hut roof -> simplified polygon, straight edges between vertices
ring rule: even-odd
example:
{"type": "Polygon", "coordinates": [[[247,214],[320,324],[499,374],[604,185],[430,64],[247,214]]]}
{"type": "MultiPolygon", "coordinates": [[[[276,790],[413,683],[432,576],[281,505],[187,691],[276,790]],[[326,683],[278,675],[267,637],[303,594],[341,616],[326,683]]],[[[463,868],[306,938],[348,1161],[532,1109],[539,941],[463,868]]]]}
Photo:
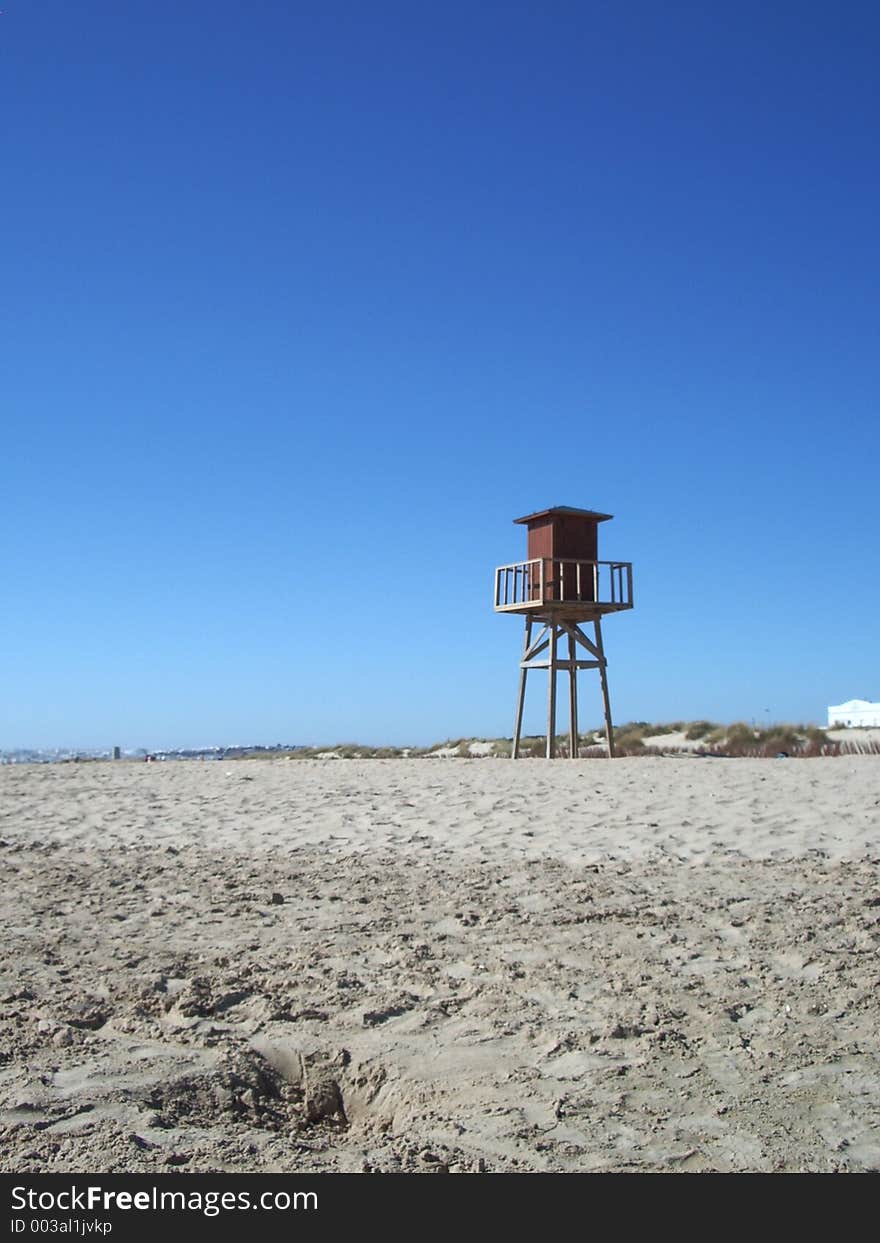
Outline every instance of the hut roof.
{"type": "Polygon", "coordinates": [[[545,517],[556,515],[564,515],[590,518],[598,522],[612,519],[612,515],[584,509],[562,506],[557,506],[529,514],[513,520],[514,522],[524,524],[545,517]]]}

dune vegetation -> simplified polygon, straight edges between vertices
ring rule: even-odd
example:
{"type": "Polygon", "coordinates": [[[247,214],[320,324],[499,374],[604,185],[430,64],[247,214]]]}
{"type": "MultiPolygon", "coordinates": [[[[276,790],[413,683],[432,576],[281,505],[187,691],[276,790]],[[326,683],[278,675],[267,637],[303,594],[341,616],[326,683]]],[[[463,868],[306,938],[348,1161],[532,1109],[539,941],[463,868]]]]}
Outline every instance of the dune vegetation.
{"type": "MultiPolygon", "coordinates": [[[[615,755],[622,757],[660,757],[676,755],[740,758],[810,757],[855,754],[880,754],[880,744],[870,735],[860,736],[859,730],[849,730],[847,738],[831,737],[826,730],[813,724],[775,723],[764,727],[742,721],[726,724],[705,720],[658,723],[643,721],[628,722],[614,727],[615,755]]],[[[513,740],[507,738],[460,737],[425,746],[366,745],[352,742],[269,751],[254,748],[237,758],[267,758],[340,760],[353,759],[509,759],[513,740]]],[[[579,734],[578,751],[580,758],[603,758],[607,752],[603,727],[579,734]]],[[[522,758],[543,758],[547,744],[544,735],[523,737],[519,750],[522,758]]],[[[556,757],[569,756],[569,734],[559,733],[556,740],[556,757]]]]}

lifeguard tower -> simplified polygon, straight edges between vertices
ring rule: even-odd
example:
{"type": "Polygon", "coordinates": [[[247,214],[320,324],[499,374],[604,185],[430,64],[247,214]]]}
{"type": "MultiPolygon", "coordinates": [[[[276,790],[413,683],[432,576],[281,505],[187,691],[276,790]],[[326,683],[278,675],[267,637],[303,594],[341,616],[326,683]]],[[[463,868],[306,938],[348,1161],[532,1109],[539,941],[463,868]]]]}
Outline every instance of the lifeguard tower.
{"type": "Polygon", "coordinates": [[[520,674],[512,752],[514,760],[519,756],[527,675],[530,670],[547,669],[549,682],[546,758],[555,758],[556,675],[561,669],[569,672],[570,757],[578,758],[577,672],[582,669],[598,669],[601,683],[608,755],[614,757],[613,730],[601,625],[603,615],[633,608],[631,563],[598,560],[598,525],[613,516],[589,510],[560,506],[529,514],[513,521],[528,528],[528,560],[498,567],[495,572],[494,611],[525,616],[525,634],[520,674]],[[568,658],[559,658],[560,643],[567,640],[568,658]],[[591,623],[594,637],[589,639],[581,627],[591,623]]]}

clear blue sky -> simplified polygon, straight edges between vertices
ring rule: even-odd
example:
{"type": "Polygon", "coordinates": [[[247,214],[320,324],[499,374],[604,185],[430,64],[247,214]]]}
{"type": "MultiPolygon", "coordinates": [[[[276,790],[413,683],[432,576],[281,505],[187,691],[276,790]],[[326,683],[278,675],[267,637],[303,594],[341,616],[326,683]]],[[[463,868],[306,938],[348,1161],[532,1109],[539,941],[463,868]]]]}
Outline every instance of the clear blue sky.
{"type": "MultiPolygon", "coordinates": [[[[0,491],[4,531],[0,745],[171,745],[247,741],[425,742],[456,734],[511,734],[521,621],[491,612],[492,568],[525,555],[524,534],[511,518],[556,503],[616,514],[601,530],[600,556],[634,561],[637,607],[605,628],[616,718],[822,719],[827,703],[880,694],[878,573],[878,74],[880,10],[874,3],[732,2],[337,3],[332,0],[5,0],[0,21],[3,197],[0,491]]],[[[583,724],[600,720],[598,687],[583,683],[583,724]]],[[[541,729],[545,689],[535,686],[526,726],[541,729]]]]}

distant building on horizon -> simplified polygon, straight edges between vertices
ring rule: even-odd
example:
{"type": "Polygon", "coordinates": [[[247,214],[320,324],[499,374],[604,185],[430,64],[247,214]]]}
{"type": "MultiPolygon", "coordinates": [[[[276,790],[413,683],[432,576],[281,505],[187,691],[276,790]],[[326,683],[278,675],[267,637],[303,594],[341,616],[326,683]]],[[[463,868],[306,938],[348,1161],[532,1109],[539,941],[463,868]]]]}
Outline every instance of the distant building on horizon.
{"type": "Polygon", "coordinates": [[[854,699],[837,706],[828,706],[828,726],[873,726],[880,727],[880,703],[858,699],[854,699]]]}

